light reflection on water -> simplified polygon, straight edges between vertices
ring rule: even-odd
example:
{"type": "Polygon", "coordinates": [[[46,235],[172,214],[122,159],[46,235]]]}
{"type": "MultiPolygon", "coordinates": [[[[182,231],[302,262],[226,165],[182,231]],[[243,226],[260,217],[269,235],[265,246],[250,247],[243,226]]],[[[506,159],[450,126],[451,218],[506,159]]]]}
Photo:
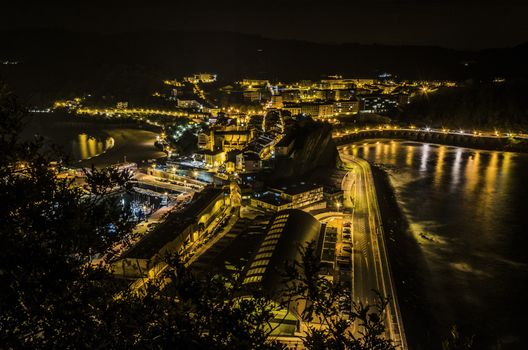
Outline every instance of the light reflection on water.
{"type": "Polygon", "coordinates": [[[475,333],[481,339],[480,348],[494,348],[490,344],[501,342],[504,349],[522,348],[525,340],[524,331],[515,318],[528,312],[525,297],[528,293],[528,238],[526,234],[528,225],[528,155],[491,151],[485,151],[423,143],[384,140],[359,144],[346,150],[354,155],[382,165],[389,173],[399,203],[410,224],[412,236],[424,256],[430,274],[416,277],[424,280],[428,288],[426,304],[434,305],[435,313],[438,323],[447,328],[452,324],[457,324],[475,333]]]}
{"type": "Polygon", "coordinates": [[[71,145],[71,150],[74,157],[79,160],[83,160],[90,159],[101,154],[113,146],[113,139],[110,137],[103,140],[97,139],[84,133],[78,135],[76,140],[72,140],[71,145]]]}

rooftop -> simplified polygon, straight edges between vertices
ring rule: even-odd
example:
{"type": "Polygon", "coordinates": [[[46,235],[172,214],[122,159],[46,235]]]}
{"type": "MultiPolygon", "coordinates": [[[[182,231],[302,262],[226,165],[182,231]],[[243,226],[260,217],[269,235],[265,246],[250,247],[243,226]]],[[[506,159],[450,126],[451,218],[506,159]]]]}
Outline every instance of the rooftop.
{"type": "Polygon", "coordinates": [[[280,186],[272,187],[272,190],[279,192],[281,192],[288,195],[296,195],[302,193],[322,187],[322,186],[314,183],[304,182],[298,182],[300,183],[295,183],[290,185],[284,186],[280,186]]]}
{"type": "Polygon", "coordinates": [[[163,222],[152,232],[144,237],[138,242],[123,254],[120,258],[127,259],[127,258],[150,259],[160,252],[165,245],[173,241],[190,225],[197,222],[197,216],[215,199],[224,192],[222,189],[210,188],[199,193],[197,198],[191,202],[187,208],[180,212],[169,214],[164,222],[163,222]]]}
{"type": "Polygon", "coordinates": [[[279,193],[272,191],[264,191],[266,192],[256,193],[254,197],[254,198],[265,203],[266,203],[277,206],[283,205],[289,203],[290,203],[290,201],[281,197],[279,193]]]}
{"type": "Polygon", "coordinates": [[[292,262],[300,258],[300,253],[299,248],[311,241],[318,242],[322,226],[312,215],[297,209],[289,209],[277,213],[271,221],[268,227],[266,235],[259,248],[250,261],[249,268],[246,268],[245,273],[244,283],[249,284],[255,283],[260,284],[265,292],[271,294],[272,298],[280,295],[282,282],[282,272],[286,261],[292,262]]]}

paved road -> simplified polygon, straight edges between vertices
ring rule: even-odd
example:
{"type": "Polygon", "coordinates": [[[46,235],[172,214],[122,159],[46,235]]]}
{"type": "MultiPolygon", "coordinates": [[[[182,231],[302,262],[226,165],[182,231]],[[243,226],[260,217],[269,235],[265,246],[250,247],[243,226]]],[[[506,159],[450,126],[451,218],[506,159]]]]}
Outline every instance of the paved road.
{"type": "Polygon", "coordinates": [[[400,345],[400,349],[407,349],[404,331],[388,260],[383,234],[382,223],[370,166],[365,160],[345,154],[341,155],[346,167],[350,170],[344,178],[342,184],[342,188],[344,192],[344,207],[352,209],[351,221],[353,249],[352,262],[352,296],[354,301],[372,305],[376,300],[376,290],[383,295],[391,298],[387,310],[387,326],[389,335],[396,343],[400,345]]]}

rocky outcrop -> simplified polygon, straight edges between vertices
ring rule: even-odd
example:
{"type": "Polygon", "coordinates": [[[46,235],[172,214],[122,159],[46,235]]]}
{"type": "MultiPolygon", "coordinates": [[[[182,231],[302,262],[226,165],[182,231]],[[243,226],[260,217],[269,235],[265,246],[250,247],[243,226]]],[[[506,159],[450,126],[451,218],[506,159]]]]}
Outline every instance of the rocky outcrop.
{"type": "Polygon", "coordinates": [[[341,161],[335,144],[332,138],[332,130],[330,125],[324,123],[307,120],[294,125],[289,131],[294,142],[292,150],[287,156],[280,156],[275,159],[274,166],[274,179],[292,177],[303,176],[318,168],[324,167],[335,168],[341,161]]]}

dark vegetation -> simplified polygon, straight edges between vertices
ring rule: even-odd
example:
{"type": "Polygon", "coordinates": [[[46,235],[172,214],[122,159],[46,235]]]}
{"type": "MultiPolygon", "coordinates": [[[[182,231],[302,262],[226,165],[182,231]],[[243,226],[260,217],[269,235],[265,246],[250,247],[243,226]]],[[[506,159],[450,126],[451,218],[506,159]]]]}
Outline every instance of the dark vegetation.
{"type": "Polygon", "coordinates": [[[158,89],[160,81],[202,71],[216,72],[223,81],[234,81],[246,77],[282,80],[320,79],[322,75],[338,73],[348,77],[374,77],[378,73],[388,71],[403,79],[439,79],[464,80],[469,78],[484,79],[500,76],[508,78],[528,75],[526,64],[528,49],[526,44],[512,48],[471,52],[434,47],[370,45],[350,44],[320,44],[300,41],[269,39],[257,36],[223,32],[174,32],[160,31],[106,34],[73,32],[56,30],[26,30],[22,31],[5,31],[0,33],[1,43],[0,58],[19,61],[18,65],[0,66],[0,75],[31,103],[44,103],[60,98],[72,97],[94,92],[102,96],[127,97],[129,101],[141,101],[158,89]]]}
{"type": "Polygon", "coordinates": [[[424,94],[415,98],[399,115],[396,120],[407,123],[414,123],[420,126],[443,127],[469,129],[485,129],[492,130],[496,128],[505,132],[522,129],[528,127],[528,80],[516,80],[511,82],[497,83],[470,83],[460,87],[440,90],[434,93],[424,94]]]}

